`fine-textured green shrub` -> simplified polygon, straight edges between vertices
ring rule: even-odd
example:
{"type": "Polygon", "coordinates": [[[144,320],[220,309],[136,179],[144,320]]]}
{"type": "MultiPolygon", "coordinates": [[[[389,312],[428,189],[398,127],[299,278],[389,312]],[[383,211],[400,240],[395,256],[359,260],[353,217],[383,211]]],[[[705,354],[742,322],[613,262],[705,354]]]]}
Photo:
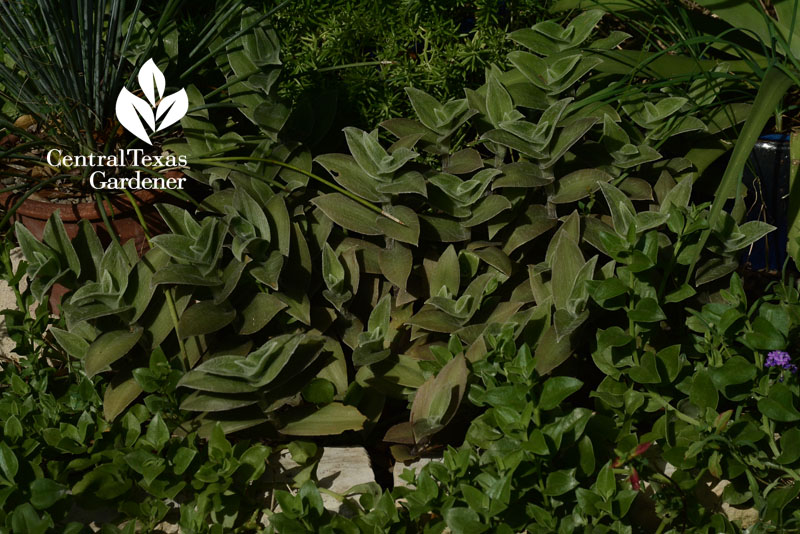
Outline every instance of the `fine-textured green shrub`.
{"type": "Polygon", "coordinates": [[[511,45],[505,38],[507,32],[532,25],[547,18],[548,1],[514,0],[443,1],[395,0],[378,2],[358,0],[305,0],[287,4],[275,13],[275,26],[280,27],[286,83],[281,86],[281,93],[305,106],[305,102],[324,97],[340,108],[340,121],[347,125],[366,128],[388,118],[409,115],[412,110],[402,91],[406,86],[414,86],[442,100],[463,96],[464,87],[474,88],[482,84],[484,68],[493,63],[503,64],[511,45]]]}

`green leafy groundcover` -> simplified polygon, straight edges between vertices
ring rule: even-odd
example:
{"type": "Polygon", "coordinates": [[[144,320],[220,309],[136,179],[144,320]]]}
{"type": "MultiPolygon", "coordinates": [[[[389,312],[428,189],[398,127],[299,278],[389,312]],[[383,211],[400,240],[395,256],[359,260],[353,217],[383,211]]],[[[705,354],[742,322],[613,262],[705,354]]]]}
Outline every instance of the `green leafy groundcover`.
{"type": "MultiPolygon", "coordinates": [[[[164,520],[179,524],[183,532],[441,532],[446,526],[454,533],[505,532],[697,532],[742,532],[741,528],[695,500],[694,493],[708,475],[733,480],[725,491],[727,501],[757,507],[763,522],[749,532],[791,531],[798,519],[797,486],[800,451],[796,422],[800,414],[793,405],[800,389],[791,368],[754,366],[742,354],[734,354],[720,367],[693,366],[675,351],[662,351],[649,373],[627,384],[608,379],[594,391],[572,376],[540,377],[530,348],[516,349],[511,328],[489,339],[490,351],[474,366],[467,398],[479,411],[459,448],[447,447],[442,462],[430,462],[415,476],[410,470],[402,477],[413,486],[385,490],[373,482],[352,488],[346,495],[335,495],[351,510],[347,517],[325,511],[313,475],[317,447],[308,441],[270,447],[250,440],[228,441],[217,425],[206,442],[185,431],[174,400],[166,393],[154,412],[152,403],[136,406],[113,424],[104,420],[98,388],[86,377],[60,371],[42,359],[6,365],[2,375],[0,465],[3,532],[87,532],[89,520],[102,526],[102,532],[151,531],[164,520]],[[280,479],[275,454],[286,448],[301,466],[290,487],[275,483],[280,479]],[[635,513],[645,502],[658,513],[649,516],[635,513]],[[677,467],[668,477],[663,472],[662,457],[677,467]],[[654,430],[639,436],[633,431],[649,422],[654,430]],[[584,407],[587,397],[596,399],[595,410],[584,407]],[[656,492],[642,492],[646,480],[656,492]],[[269,527],[260,525],[265,514],[269,527]]],[[[786,320],[798,311],[797,289],[788,289],[790,301],[761,303],[754,321],[748,320],[734,285],[729,302],[697,312],[697,343],[706,344],[711,360],[718,350],[733,351],[724,334],[782,336],[779,332],[753,328],[764,316],[786,320]],[[741,326],[707,330],[702,321],[718,317],[722,309],[741,326]]],[[[166,392],[173,373],[162,359],[155,357],[148,368],[159,391],[166,392]]],[[[788,367],[785,355],[775,354],[771,359],[788,367]]],[[[449,361],[464,363],[460,352],[449,361]]]]}
{"type": "Polygon", "coordinates": [[[737,270],[738,253],[773,229],[763,222],[742,222],[742,210],[721,211],[692,190],[704,158],[689,148],[718,140],[742,115],[726,114],[725,80],[703,76],[635,85],[611,52],[629,36],[619,31],[595,35],[602,11],[586,11],[564,26],[551,21],[513,32],[507,70],[492,64],[481,87],[444,102],[418,87],[406,90],[416,118],[390,119],[374,130],[344,129],[348,154],[313,154],[283,131],[292,114],[269,95],[278,74],[274,42],[251,22],[257,15],[247,11],[221,65],[231,90],[224,103],[200,106],[182,119],[183,131],[163,147],[190,160],[189,176],[209,186],[210,195],[193,208],[157,206],[170,231],[150,239],[151,250],[139,258],[131,243],[104,245],[85,222],[71,241],[59,217],[49,220],[41,242],[20,224],[15,231],[26,262],[12,273],[7,249],[3,261],[13,288],[27,272],[31,290],[18,294],[18,310],[7,313],[9,328],[27,362],[6,368],[2,469],[6,482],[5,524],[10,531],[62,531],[78,508],[107,499],[120,515],[109,526],[135,517],[149,527],[173,513],[188,532],[254,530],[261,510],[268,509],[272,531],[302,532],[742,532],[712,505],[694,498],[710,479],[729,481],[721,497],[728,505],[757,510],[759,521],[749,533],[798,529],[798,382],[791,361],[800,322],[797,286],[787,279],[749,302],[737,270]],[[410,489],[367,486],[351,489],[353,518],[323,512],[312,476],[316,446],[289,440],[309,436],[350,443],[386,442],[398,461],[445,447],[443,462],[425,466],[410,489]],[[286,447],[303,467],[298,478],[264,505],[273,454],[286,447]],[[45,298],[56,282],[70,290],[50,328],[45,308],[28,318],[28,305],[45,298]],[[729,119],[709,126],[699,116],[713,106],[729,119]],[[246,136],[228,129],[243,122],[247,118],[246,136]]]}

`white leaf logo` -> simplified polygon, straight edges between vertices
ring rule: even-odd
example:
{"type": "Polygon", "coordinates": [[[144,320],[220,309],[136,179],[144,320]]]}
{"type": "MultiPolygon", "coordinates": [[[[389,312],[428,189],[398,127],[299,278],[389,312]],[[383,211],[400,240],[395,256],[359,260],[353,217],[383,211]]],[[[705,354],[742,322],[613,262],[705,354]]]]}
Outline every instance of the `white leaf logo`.
{"type": "Polygon", "coordinates": [[[188,112],[188,99],[185,88],[164,98],[163,94],[166,84],[165,77],[153,60],[149,59],[141,68],[137,78],[139,85],[147,100],[138,97],[125,88],[121,90],[116,102],[116,116],[124,128],[141,140],[152,145],[148,132],[145,128],[147,124],[151,133],[162,130],[178,122],[188,112]],[[156,121],[162,118],[160,124],[156,125],[156,121]]]}

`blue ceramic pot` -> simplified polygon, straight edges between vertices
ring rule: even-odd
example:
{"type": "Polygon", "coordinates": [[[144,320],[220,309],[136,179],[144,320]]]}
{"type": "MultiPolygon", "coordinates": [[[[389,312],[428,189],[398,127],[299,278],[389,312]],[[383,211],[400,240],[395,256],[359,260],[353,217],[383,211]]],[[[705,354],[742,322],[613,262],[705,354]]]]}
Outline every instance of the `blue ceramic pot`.
{"type": "Polygon", "coordinates": [[[748,190],[745,200],[746,212],[746,220],[761,220],[778,228],[758,241],[749,249],[745,251],[743,262],[748,263],[751,269],[781,271],[787,256],[788,222],[787,224],[790,162],[789,136],[780,134],[763,135],[756,144],[751,154],[743,175],[743,183],[748,190]]]}

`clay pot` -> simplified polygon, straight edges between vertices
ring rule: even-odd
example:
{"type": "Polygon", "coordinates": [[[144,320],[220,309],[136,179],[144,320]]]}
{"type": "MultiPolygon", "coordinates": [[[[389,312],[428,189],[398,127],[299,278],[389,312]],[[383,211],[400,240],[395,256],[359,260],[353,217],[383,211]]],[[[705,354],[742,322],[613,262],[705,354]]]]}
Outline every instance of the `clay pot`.
{"type": "MultiPolygon", "coordinates": [[[[54,212],[58,210],[68,236],[72,239],[78,234],[78,224],[81,219],[88,219],[104,246],[110,244],[111,238],[104,223],[96,202],[88,202],[76,204],[61,204],[27,199],[17,210],[12,217],[11,222],[20,221],[38,240],[42,239],[44,229],[47,221],[54,212]]],[[[149,249],[144,232],[133,208],[125,195],[107,196],[104,206],[109,221],[123,244],[132,239],[140,256],[149,249]]],[[[148,190],[131,192],[138,201],[139,208],[152,236],[166,231],[167,227],[154,207],[157,202],[169,201],[174,198],[160,191],[148,190]]],[[[60,301],[68,289],[55,283],[50,292],[50,308],[52,313],[58,314],[60,301]]],[[[9,210],[19,201],[20,193],[0,193],[0,207],[4,210],[9,210]]]]}
{"type": "MultiPolygon", "coordinates": [[[[72,239],[78,234],[78,224],[81,219],[88,219],[104,245],[108,244],[111,240],[96,202],[88,202],[76,204],[62,204],[28,199],[17,209],[12,218],[12,222],[20,221],[37,239],[41,240],[46,222],[54,212],[58,211],[68,236],[72,239]]],[[[146,238],[137,216],[127,197],[123,195],[108,196],[104,204],[104,208],[112,226],[123,244],[132,238],[140,255],[147,250],[146,238]]],[[[150,232],[154,235],[164,231],[166,226],[152,205],[168,195],[157,191],[141,190],[131,193],[138,199],[140,209],[150,232]]],[[[10,210],[16,203],[21,195],[12,193],[1,193],[0,198],[0,207],[4,210],[10,210]]]]}

